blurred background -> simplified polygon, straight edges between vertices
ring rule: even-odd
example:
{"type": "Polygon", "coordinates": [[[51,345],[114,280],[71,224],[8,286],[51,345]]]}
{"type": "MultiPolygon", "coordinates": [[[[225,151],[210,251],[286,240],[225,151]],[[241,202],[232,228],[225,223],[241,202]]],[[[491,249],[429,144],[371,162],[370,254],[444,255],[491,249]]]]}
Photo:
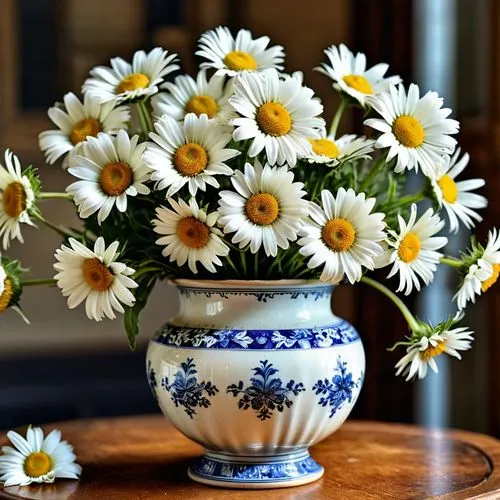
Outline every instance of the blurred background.
{"type": "MultiPolygon", "coordinates": [[[[37,133],[51,127],[45,110],[70,90],[77,93],[90,68],[119,55],[129,60],[136,49],[162,46],[180,55],[184,72],[195,74],[197,63],[193,55],[199,34],[221,23],[235,30],[245,26],[256,35],[269,35],[273,43],[285,46],[287,71],[304,70],[306,84],[314,88],[325,104],[327,121],[334,113],[336,102],[328,79],[311,69],[324,60],[323,49],[344,41],[352,50],[366,53],[369,66],[383,61],[390,64],[389,74],[400,74],[406,82],[417,81],[423,90],[438,90],[461,123],[460,144],[472,157],[466,176],[486,178],[484,193],[491,201],[477,232],[482,239],[490,226],[499,224],[500,202],[496,195],[500,188],[500,2],[493,0],[299,0],[95,0],[0,0],[0,151],[9,146],[25,164],[39,165],[42,181],[48,191],[64,190],[70,178],[59,166],[45,166],[37,146],[37,133]]],[[[144,351],[151,334],[176,310],[176,293],[166,284],[159,284],[142,317],[142,331],[136,352],[129,352],[120,320],[97,324],[87,320],[83,310],[69,311],[58,289],[27,289],[21,303],[32,324],[27,326],[11,311],[0,316],[0,428],[82,417],[158,412],[148,389],[144,367],[144,351]]],[[[440,363],[440,375],[411,385],[394,376],[394,365],[403,352],[389,353],[385,349],[405,334],[405,325],[395,309],[382,297],[360,285],[356,287],[340,287],[335,293],[334,308],[360,330],[367,353],[367,378],[353,417],[456,427],[500,435],[500,287],[492,288],[477,305],[469,309],[468,323],[477,332],[475,346],[462,360],[440,363]]],[[[20,258],[32,277],[52,277],[53,253],[61,241],[49,231],[24,228],[25,245],[14,245],[8,254],[20,258]]],[[[422,298],[408,300],[424,319],[441,320],[452,310],[451,299],[456,282],[454,276],[443,272],[422,298]]],[[[78,223],[70,204],[51,201],[41,207],[48,218],[66,224],[78,223]]],[[[349,114],[342,124],[342,132],[362,132],[360,113],[349,114]]],[[[450,244],[459,246],[467,242],[467,234],[450,244]]]]}

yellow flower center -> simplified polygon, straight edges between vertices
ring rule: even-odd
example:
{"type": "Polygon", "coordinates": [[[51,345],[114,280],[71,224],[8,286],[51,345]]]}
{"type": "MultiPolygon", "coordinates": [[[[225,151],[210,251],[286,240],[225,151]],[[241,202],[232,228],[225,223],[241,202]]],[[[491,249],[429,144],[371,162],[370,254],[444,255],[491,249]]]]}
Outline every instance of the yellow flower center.
{"type": "Polygon", "coordinates": [[[500,272],[500,264],[494,264],[493,267],[493,273],[491,277],[486,280],[482,282],[482,291],[483,293],[487,291],[493,284],[495,284],[498,279],[500,272]]]}
{"type": "Polygon", "coordinates": [[[102,131],[101,124],[97,119],[93,118],[86,118],[77,122],[72,128],[70,135],[70,139],[73,145],[75,145],[83,141],[85,141],[88,136],[96,137],[98,133],[102,131]]]}
{"type": "Polygon", "coordinates": [[[19,182],[15,181],[7,185],[3,192],[3,196],[2,201],[4,210],[7,215],[12,218],[18,218],[26,208],[26,194],[23,185],[19,182]]]}
{"type": "Polygon", "coordinates": [[[364,77],[359,75],[350,74],[352,75],[347,75],[343,77],[343,81],[350,87],[362,93],[367,94],[372,94],[373,90],[371,85],[369,81],[364,77]]]}
{"type": "Polygon", "coordinates": [[[2,312],[6,310],[10,304],[12,298],[14,293],[12,282],[9,278],[5,278],[4,283],[4,289],[1,295],[0,296],[0,312],[2,312]]]}
{"type": "Polygon", "coordinates": [[[209,242],[210,236],[210,232],[208,226],[199,220],[192,216],[190,217],[186,217],[180,220],[177,225],[176,232],[177,235],[183,244],[190,248],[202,248],[209,242]]]}
{"type": "Polygon", "coordinates": [[[318,155],[326,156],[333,159],[339,157],[339,150],[335,142],[328,139],[309,139],[310,144],[311,142],[313,152],[318,155]]]}
{"type": "Polygon", "coordinates": [[[198,116],[202,114],[207,114],[208,118],[212,118],[216,115],[218,111],[218,107],[217,103],[213,97],[206,95],[198,95],[191,98],[188,102],[185,107],[185,113],[194,113],[198,116]]]}
{"type": "Polygon", "coordinates": [[[118,94],[139,89],[141,88],[145,88],[149,85],[150,81],[149,77],[142,73],[132,73],[121,80],[116,89],[116,91],[118,94]]]}
{"type": "Polygon", "coordinates": [[[273,136],[281,136],[287,134],[291,128],[292,122],[290,114],[284,106],[278,103],[268,102],[259,107],[256,114],[256,121],[262,131],[267,134],[273,136]]]}
{"type": "Polygon", "coordinates": [[[421,247],[421,242],[418,236],[415,233],[411,232],[404,237],[399,246],[398,253],[399,258],[404,262],[407,263],[414,261],[420,253],[421,247]]]}
{"type": "Polygon", "coordinates": [[[351,222],[341,218],[336,218],[328,221],[323,228],[322,235],[323,240],[329,248],[336,252],[343,252],[349,250],[352,246],[355,240],[356,232],[354,227],[351,222]]]}
{"type": "Polygon", "coordinates": [[[446,346],[444,341],[440,341],[435,345],[437,346],[432,346],[430,343],[428,347],[425,351],[422,351],[420,355],[422,359],[427,361],[432,358],[436,356],[439,356],[445,350],[446,346]]]}
{"type": "Polygon", "coordinates": [[[438,180],[438,184],[442,192],[443,197],[446,202],[450,203],[455,203],[458,197],[459,192],[456,184],[454,180],[448,175],[444,175],[438,180]]]}
{"type": "Polygon", "coordinates": [[[108,196],[120,196],[130,186],[133,180],[133,172],[130,166],[123,162],[115,162],[105,165],[101,172],[100,183],[102,189],[108,196]]]}
{"type": "Polygon", "coordinates": [[[227,54],[224,58],[224,64],[230,69],[235,71],[250,70],[256,70],[257,64],[253,56],[246,52],[242,51],[234,51],[227,54]]]}
{"type": "Polygon", "coordinates": [[[208,157],[206,149],[202,145],[195,143],[187,143],[176,150],[174,157],[174,163],[178,172],[186,176],[195,176],[204,170],[208,163],[208,157]]]}
{"type": "Polygon", "coordinates": [[[110,288],[114,280],[114,276],[108,268],[98,259],[98,258],[86,259],[82,266],[82,272],[84,280],[91,289],[99,291],[104,291],[110,288]]]}
{"type": "Polygon", "coordinates": [[[52,466],[52,462],[50,456],[44,452],[40,451],[31,453],[25,460],[24,465],[24,471],[27,476],[35,478],[45,475],[50,472],[52,466]]]}
{"type": "Polygon", "coordinates": [[[414,116],[401,115],[394,121],[392,129],[394,134],[399,142],[404,146],[410,148],[415,148],[420,146],[423,142],[425,137],[425,133],[423,128],[419,121],[414,116]]]}
{"type": "Polygon", "coordinates": [[[279,215],[279,204],[275,196],[269,193],[258,193],[253,195],[246,201],[245,209],[247,217],[254,223],[260,225],[270,225],[275,222],[279,215]]]}

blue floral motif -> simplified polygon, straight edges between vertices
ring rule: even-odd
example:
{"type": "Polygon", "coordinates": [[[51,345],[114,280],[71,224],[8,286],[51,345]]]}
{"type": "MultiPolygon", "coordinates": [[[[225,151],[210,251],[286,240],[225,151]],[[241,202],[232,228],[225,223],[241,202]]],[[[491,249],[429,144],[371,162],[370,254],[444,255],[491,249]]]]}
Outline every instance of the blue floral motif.
{"type": "Polygon", "coordinates": [[[157,396],[156,391],[157,385],[156,373],[153,367],[152,366],[151,360],[148,360],[147,367],[148,383],[152,392],[154,398],[157,400],[157,396]]]}
{"type": "Polygon", "coordinates": [[[317,473],[321,470],[321,466],[313,460],[310,456],[298,460],[285,460],[275,463],[238,463],[230,462],[226,463],[214,460],[208,457],[203,457],[191,466],[191,471],[197,476],[209,478],[215,480],[238,483],[266,483],[296,479],[317,473]]]}
{"type": "Polygon", "coordinates": [[[251,408],[257,413],[257,417],[262,420],[270,419],[273,414],[273,409],[283,413],[284,408],[290,408],[294,402],[288,397],[292,394],[296,396],[301,392],[305,390],[303,383],[296,383],[291,379],[285,386],[279,376],[273,376],[279,372],[268,360],[260,361],[260,366],[253,368],[255,375],[250,378],[251,385],[244,389],[244,381],[228,386],[226,392],[232,394],[236,397],[241,394],[243,395],[238,402],[238,408],[245,410],[251,408]]]}
{"type": "Polygon", "coordinates": [[[358,388],[361,382],[361,377],[356,383],[352,377],[352,373],[347,371],[347,362],[341,360],[340,355],[337,359],[337,364],[334,375],[330,381],[326,378],[323,380],[318,380],[312,388],[316,395],[323,395],[319,400],[318,404],[324,407],[330,406],[330,418],[343,406],[346,401],[351,403],[353,396],[353,389],[358,388]]]}
{"type": "Polygon", "coordinates": [[[309,328],[261,330],[217,329],[195,328],[182,327],[168,324],[156,334],[155,341],[164,345],[187,348],[226,349],[278,349],[282,350],[293,349],[301,349],[324,348],[336,345],[343,345],[359,341],[359,336],[355,329],[346,321],[339,321],[338,323],[321,327],[309,328]]]}
{"type": "Polygon", "coordinates": [[[176,407],[182,406],[189,417],[192,418],[196,413],[195,408],[200,407],[206,408],[212,404],[206,396],[213,396],[218,392],[218,388],[210,382],[203,381],[199,383],[196,376],[197,372],[193,358],[187,358],[187,360],[181,363],[180,368],[175,375],[174,381],[170,384],[168,377],[163,377],[162,382],[163,389],[170,393],[172,401],[174,402],[176,407]]]}

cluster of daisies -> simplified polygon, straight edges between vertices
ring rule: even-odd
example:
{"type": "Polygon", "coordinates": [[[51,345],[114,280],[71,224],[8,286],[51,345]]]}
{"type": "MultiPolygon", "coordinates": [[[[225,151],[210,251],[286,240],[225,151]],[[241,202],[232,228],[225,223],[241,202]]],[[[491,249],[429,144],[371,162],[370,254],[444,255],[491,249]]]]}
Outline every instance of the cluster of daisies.
{"type": "MultiPolygon", "coordinates": [[[[8,151],[0,171],[0,235],[5,250],[14,238],[22,242],[21,228],[25,224],[47,224],[65,236],[65,241],[55,254],[55,278],[44,281],[59,286],[71,309],[85,302],[87,316],[97,321],[124,313],[127,332],[132,343],[138,330],[138,317],[156,280],[172,277],[226,279],[319,279],[333,283],[365,281],[392,298],[408,320],[410,332],[402,344],[408,351],[396,368],[408,378],[425,376],[427,367],[436,370],[435,357],[444,352],[459,358],[459,350],[469,349],[473,332],[455,325],[462,314],[434,327],[416,320],[390,289],[366,274],[387,267],[387,278],[396,277],[396,293],[407,295],[431,282],[440,263],[456,268],[461,279],[455,298],[458,312],[497,281],[500,270],[500,234],[492,228],[485,246],[475,241],[458,257],[445,256],[446,233],[456,233],[461,225],[470,230],[482,218],[476,210],[486,208],[486,199],[475,191],[484,185],[483,179],[458,180],[469,163],[469,155],[461,153],[453,136],[460,127],[435,91],[421,95],[418,85],[403,86],[400,76],[387,76],[388,66],[382,63],[368,68],[364,54],[354,54],[344,45],[326,48],[327,61],[316,69],[328,77],[340,97],[339,109],[328,125],[322,117],[322,102],[304,82],[302,73],[284,73],[284,51],[267,37],[254,38],[248,30],[240,30],[235,37],[223,26],[201,35],[196,53],[202,61],[197,76],[171,75],[179,69],[177,57],[160,48],[136,52],[131,63],[117,57],[107,66],[94,67],[82,88],[82,101],[72,92],[47,112],[56,128],[40,133],[39,143],[48,164],[60,163],[71,179],[65,193],[42,192],[36,169],[22,169],[18,158],[8,151]],[[74,204],[85,226],[81,231],[53,225],[41,214],[42,201],[48,198],[66,198],[74,204]],[[366,136],[336,134],[343,114],[350,107],[361,107],[366,115],[366,136]],[[423,189],[410,194],[406,185],[409,170],[421,177],[423,189]]],[[[21,289],[38,280],[23,280],[21,266],[2,256],[0,310],[18,306],[21,289]]]]}

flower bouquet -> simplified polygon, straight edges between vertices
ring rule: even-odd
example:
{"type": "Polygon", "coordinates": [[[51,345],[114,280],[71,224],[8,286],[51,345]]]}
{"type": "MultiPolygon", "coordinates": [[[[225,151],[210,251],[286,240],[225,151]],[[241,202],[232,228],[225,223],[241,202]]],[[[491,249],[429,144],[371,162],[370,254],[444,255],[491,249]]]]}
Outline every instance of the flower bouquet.
{"type": "MultiPolygon", "coordinates": [[[[61,161],[70,182],[64,193],[44,192],[36,167],[23,168],[18,158],[8,150],[0,174],[0,230],[4,251],[15,238],[22,242],[22,226],[44,224],[61,234],[65,241],[55,253],[55,277],[48,279],[26,279],[20,263],[3,254],[0,269],[0,310],[12,309],[19,313],[23,287],[39,284],[58,285],[72,309],[84,303],[88,318],[99,321],[122,312],[130,346],[135,346],[140,314],[157,280],[174,279],[184,296],[200,294],[210,316],[216,316],[228,294],[257,297],[255,308],[289,293],[282,307],[287,310],[291,298],[312,293],[316,299],[338,282],[364,282],[382,292],[399,308],[409,324],[396,346],[407,350],[395,367],[407,380],[424,377],[429,367],[437,372],[435,357],[445,353],[460,359],[459,351],[470,348],[473,332],[458,324],[466,307],[497,280],[500,268],[500,234],[492,228],[484,245],[475,240],[458,256],[445,255],[446,233],[456,233],[461,225],[470,230],[482,218],[476,211],[487,206],[486,198],[474,192],[485,184],[482,179],[457,180],[466,168],[470,157],[455,146],[459,125],[435,91],[422,95],[417,84],[405,88],[398,76],[386,76],[388,65],[381,63],[367,69],[365,56],[342,45],[325,49],[326,59],[317,69],[331,80],[341,102],[331,122],[324,121],[321,101],[303,81],[303,74],[283,72],[284,52],[281,46],[271,46],[268,37],[253,38],[251,32],[241,29],[235,37],[223,26],[201,35],[196,53],[202,61],[197,75],[169,76],[179,69],[176,56],[160,48],[136,52],[131,63],[119,58],[92,69],[82,88],[82,100],[71,92],[47,112],[56,128],[40,133],[39,144],[49,165],[61,161]],[[434,326],[417,319],[399,298],[430,283],[439,265],[455,268],[459,282],[455,298],[458,314],[434,326]],[[42,202],[52,197],[75,205],[83,227],[70,229],[45,219],[42,202]],[[365,135],[337,134],[342,117],[349,106],[364,110],[365,135]],[[304,291],[276,289],[283,280],[319,285],[304,291]],[[242,282],[275,284],[271,292],[241,290],[242,282]],[[232,285],[214,299],[203,283],[232,285]],[[387,275],[385,285],[370,274],[387,275]]],[[[336,324],[320,329],[311,324],[281,331],[277,325],[214,330],[215,322],[197,322],[195,331],[162,332],[177,347],[186,342],[192,347],[289,349],[332,346],[355,338],[336,324]]],[[[287,409],[311,387],[293,380],[287,383],[275,359],[253,360],[251,386],[228,378],[227,398],[240,397],[239,409],[255,409],[261,421],[287,409]]],[[[198,359],[188,358],[173,371],[157,374],[162,367],[149,360],[149,381],[158,399],[159,382],[172,399],[159,404],[184,409],[189,419],[220,395],[222,382],[203,381],[198,359]]],[[[345,360],[332,359],[334,378],[317,380],[310,392],[322,395],[319,406],[328,406],[332,416],[355,399],[364,371],[353,376],[345,360]]],[[[197,470],[198,478],[219,466],[204,463],[197,470]]]]}

